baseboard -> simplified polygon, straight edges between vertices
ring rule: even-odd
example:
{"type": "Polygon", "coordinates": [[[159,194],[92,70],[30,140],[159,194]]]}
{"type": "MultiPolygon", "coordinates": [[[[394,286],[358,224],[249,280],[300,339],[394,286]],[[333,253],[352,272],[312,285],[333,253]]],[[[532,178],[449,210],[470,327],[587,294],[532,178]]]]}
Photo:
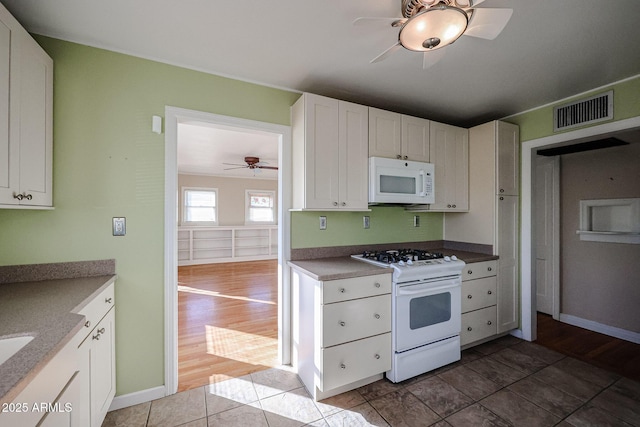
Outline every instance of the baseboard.
{"type": "Polygon", "coordinates": [[[566,323],[596,332],[638,344],[640,344],[640,333],[634,332],[603,324],[590,320],[577,317],[572,315],[560,313],[559,321],[566,323]]]}
{"type": "Polygon", "coordinates": [[[128,394],[115,397],[112,402],[109,411],[120,409],[161,398],[166,396],[166,390],[164,386],[156,387],[128,394]]]}

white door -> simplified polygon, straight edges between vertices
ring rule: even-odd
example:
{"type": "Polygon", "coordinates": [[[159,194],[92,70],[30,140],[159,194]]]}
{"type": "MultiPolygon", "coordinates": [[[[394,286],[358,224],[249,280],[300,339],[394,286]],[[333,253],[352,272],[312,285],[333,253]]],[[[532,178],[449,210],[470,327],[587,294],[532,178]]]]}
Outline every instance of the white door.
{"type": "Polygon", "coordinates": [[[557,278],[558,250],[557,238],[559,214],[558,197],[559,190],[558,173],[559,159],[555,157],[548,157],[538,156],[536,160],[535,179],[535,246],[536,250],[535,256],[536,309],[540,312],[552,315],[557,319],[559,315],[559,286],[557,278]]]}

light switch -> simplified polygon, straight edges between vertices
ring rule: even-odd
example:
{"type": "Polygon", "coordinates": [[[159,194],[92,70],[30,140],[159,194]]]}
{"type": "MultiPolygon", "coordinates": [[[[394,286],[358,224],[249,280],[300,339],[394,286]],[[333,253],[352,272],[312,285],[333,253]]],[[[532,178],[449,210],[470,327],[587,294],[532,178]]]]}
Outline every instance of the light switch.
{"type": "Polygon", "coordinates": [[[126,218],[124,217],[114,217],[113,220],[113,236],[125,236],[126,234],[126,218]]]}

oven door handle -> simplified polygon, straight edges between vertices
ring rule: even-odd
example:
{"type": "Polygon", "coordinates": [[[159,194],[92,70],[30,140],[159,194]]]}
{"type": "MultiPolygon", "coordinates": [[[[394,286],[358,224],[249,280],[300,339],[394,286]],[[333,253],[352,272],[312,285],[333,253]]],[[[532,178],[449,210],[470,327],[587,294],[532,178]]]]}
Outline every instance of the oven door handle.
{"type": "Polygon", "coordinates": [[[446,290],[453,289],[460,286],[460,285],[456,283],[447,284],[442,286],[434,287],[427,286],[423,285],[415,285],[406,287],[399,287],[397,291],[397,296],[404,295],[409,295],[424,294],[426,290],[430,294],[436,292],[446,290]],[[409,287],[410,287],[416,290],[405,290],[409,287]]]}

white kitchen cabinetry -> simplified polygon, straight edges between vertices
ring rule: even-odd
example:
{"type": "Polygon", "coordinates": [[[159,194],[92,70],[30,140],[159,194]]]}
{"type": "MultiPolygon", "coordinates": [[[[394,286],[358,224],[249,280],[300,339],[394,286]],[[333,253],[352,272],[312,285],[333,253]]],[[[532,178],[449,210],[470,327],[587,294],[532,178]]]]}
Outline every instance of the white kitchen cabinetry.
{"type": "Polygon", "coordinates": [[[294,360],[301,380],[316,401],[368,384],[381,378],[391,367],[391,275],[387,274],[323,281],[318,281],[293,269],[294,297],[294,360]]]}
{"type": "Polygon", "coordinates": [[[461,347],[497,334],[497,311],[496,307],[497,301],[497,261],[492,260],[483,262],[465,264],[462,274],[462,298],[461,347]]]}
{"type": "Polygon", "coordinates": [[[369,157],[380,157],[423,162],[429,162],[429,155],[430,121],[425,119],[405,115],[375,108],[369,106],[369,157]]]}
{"type": "Polygon", "coordinates": [[[504,122],[495,121],[469,129],[469,212],[462,214],[445,214],[445,240],[482,244],[492,246],[494,255],[498,255],[497,294],[497,334],[517,328],[519,324],[519,255],[518,251],[519,243],[518,221],[519,217],[519,131],[518,126],[504,122]]]}
{"type": "Polygon", "coordinates": [[[293,146],[292,150],[293,178],[293,210],[328,210],[357,211],[368,210],[368,107],[306,93],[292,106],[292,128],[293,146]]]}
{"type": "Polygon", "coordinates": [[[245,261],[272,259],[277,258],[278,248],[278,225],[268,226],[212,227],[178,227],[178,265],[189,265],[211,263],[245,261]]]}
{"type": "Polygon", "coordinates": [[[83,340],[78,348],[80,358],[81,368],[88,374],[83,377],[85,381],[83,385],[84,408],[89,408],[89,423],[83,424],[92,427],[100,427],[110,406],[115,394],[115,305],[114,284],[112,284],[84,308],[79,313],[86,316],[85,326],[81,332],[83,340]]]}
{"type": "Polygon", "coordinates": [[[435,202],[428,207],[430,211],[467,211],[469,207],[469,130],[436,122],[431,122],[430,135],[430,157],[435,169],[435,202]]]}
{"type": "Polygon", "coordinates": [[[10,14],[4,7],[0,4],[0,95],[0,208],[27,208],[32,209],[52,207],[52,151],[53,63],[51,59],[44,51],[10,14]]]}

